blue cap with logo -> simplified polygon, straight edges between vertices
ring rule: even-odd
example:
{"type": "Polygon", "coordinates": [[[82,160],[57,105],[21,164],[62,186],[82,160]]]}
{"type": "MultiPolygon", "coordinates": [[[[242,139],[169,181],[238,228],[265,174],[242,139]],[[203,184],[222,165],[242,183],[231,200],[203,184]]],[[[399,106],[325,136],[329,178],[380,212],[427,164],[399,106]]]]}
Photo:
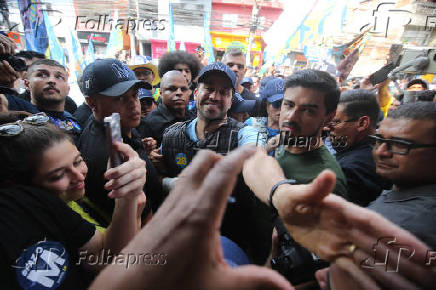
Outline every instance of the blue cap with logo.
{"type": "Polygon", "coordinates": [[[134,73],[127,65],[116,59],[98,59],[86,67],[83,73],[81,85],[82,87],[82,91],[85,96],[89,96],[96,93],[107,96],[113,96],[113,97],[122,95],[135,85],[140,88],[152,89],[151,85],[141,80],[137,80],[134,73]]]}
{"type": "Polygon", "coordinates": [[[235,74],[228,66],[221,62],[217,62],[206,65],[202,68],[199,74],[198,81],[198,83],[202,83],[205,79],[208,76],[215,73],[216,74],[220,74],[224,76],[230,80],[232,84],[232,88],[236,88],[236,76],[235,74]]]}
{"type": "Polygon", "coordinates": [[[146,98],[148,98],[153,99],[153,95],[151,91],[151,90],[146,89],[142,88],[139,88],[138,90],[138,94],[139,100],[146,98]]]}
{"type": "Polygon", "coordinates": [[[233,95],[232,100],[232,105],[230,109],[230,111],[237,113],[248,112],[248,113],[252,113],[255,107],[256,101],[257,100],[245,100],[239,93],[235,92],[233,95]]]}
{"type": "Polygon", "coordinates": [[[254,83],[251,77],[244,77],[241,82],[241,84],[248,83],[252,85],[254,84],[254,83]]]}
{"type": "Polygon", "coordinates": [[[272,103],[283,99],[284,95],[284,80],[281,78],[275,78],[270,80],[269,80],[262,91],[261,96],[261,98],[266,98],[270,104],[271,103],[272,103]]]}

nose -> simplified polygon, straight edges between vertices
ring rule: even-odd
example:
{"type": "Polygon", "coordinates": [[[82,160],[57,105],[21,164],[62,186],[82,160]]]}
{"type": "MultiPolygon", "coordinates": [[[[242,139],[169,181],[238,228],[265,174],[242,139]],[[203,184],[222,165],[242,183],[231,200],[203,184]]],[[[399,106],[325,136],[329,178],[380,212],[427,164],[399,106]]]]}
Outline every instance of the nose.
{"type": "Polygon", "coordinates": [[[374,153],[381,158],[391,158],[392,156],[392,152],[389,151],[388,145],[387,143],[383,143],[378,146],[379,147],[374,147],[374,153]]]}
{"type": "Polygon", "coordinates": [[[72,176],[74,181],[80,182],[85,180],[85,172],[81,166],[77,167],[73,167],[71,170],[72,176]]]}

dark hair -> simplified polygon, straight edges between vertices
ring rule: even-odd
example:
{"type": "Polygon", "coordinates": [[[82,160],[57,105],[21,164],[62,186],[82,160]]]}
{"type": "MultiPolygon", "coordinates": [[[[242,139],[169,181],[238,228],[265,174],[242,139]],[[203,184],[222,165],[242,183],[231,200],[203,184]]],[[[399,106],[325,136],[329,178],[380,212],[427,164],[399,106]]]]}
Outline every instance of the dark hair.
{"type": "Polygon", "coordinates": [[[25,51],[20,51],[13,56],[20,57],[24,58],[28,60],[32,60],[33,58],[44,59],[45,59],[45,55],[37,52],[36,51],[24,50],[25,51]]]}
{"type": "Polygon", "coordinates": [[[401,119],[424,120],[432,120],[436,122],[436,103],[430,102],[414,102],[412,103],[408,103],[401,105],[396,109],[388,113],[387,117],[394,119],[401,119]]]}
{"type": "Polygon", "coordinates": [[[185,64],[189,66],[193,81],[197,77],[201,66],[198,57],[193,54],[183,51],[178,50],[166,53],[162,56],[159,62],[158,68],[159,76],[161,77],[167,72],[175,69],[176,64],[185,64]]]}
{"type": "Polygon", "coordinates": [[[50,66],[59,67],[66,71],[66,68],[58,62],[54,60],[48,59],[41,59],[34,62],[29,66],[27,71],[28,73],[28,75],[30,75],[32,71],[34,66],[41,65],[46,65],[50,66]]]}
{"type": "Polygon", "coordinates": [[[43,126],[39,126],[21,123],[24,129],[19,135],[8,137],[0,137],[0,160],[2,160],[0,168],[0,187],[16,184],[30,185],[38,164],[40,163],[43,153],[54,145],[65,140],[72,141],[70,136],[50,123],[43,126]]]}
{"type": "Polygon", "coordinates": [[[300,87],[307,88],[315,90],[320,92],[325,93],[324,98],[324,102],[326,109],[326,115],[336,110],[340,95],[340,91],[337,84],[336,80],[328,73],[323,71],[313,70],[307,69],[309,70],[302,70],[295,73],[285,79],[285,91],[287,88],[300,87]]]}
{"type": "Polygon", "coordinates": [[[368,116],[370,119],[370,123],[371,127],[375,128],[379,119],[380,113],[380,107],[376,98],[376,95],[370,91],[362,89],[356,89],[352,90],[349,90],[342,93],[339,100],[339,104],[343,105],[345,114],[350,118],[359,118],[363,116],[368,116]]]}
{"type": "Polygon", "coordinates": [[[416,84],[421,84],[423,88],[423,89],[427,90],[428,89],[428,85],[427,84],[424,80],[420,79],[415,79],[411,80],[407,85],[406,88],[410,88],[412,86],[416,84]]]}

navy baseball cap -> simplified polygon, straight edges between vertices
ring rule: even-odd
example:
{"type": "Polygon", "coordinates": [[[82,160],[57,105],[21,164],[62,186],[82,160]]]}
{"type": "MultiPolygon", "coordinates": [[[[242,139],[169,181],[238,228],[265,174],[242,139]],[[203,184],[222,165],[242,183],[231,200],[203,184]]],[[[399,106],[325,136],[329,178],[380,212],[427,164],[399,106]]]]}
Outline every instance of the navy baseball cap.
{"type": "Polygon", "coordinates": [[[116,59],[98,59],[86,67],[83,73],[82,80],[82,91],[85,96],[89,96],[96,93],[113,97],[122,95],[135,85],[140,88],[143,88],[151,90],[152,88],[150,84],[141,80],[137,80],[134,73],[127,65],[116,59]]]}
{"type": "Polygon", "coordinates": [[[228,66],[221,62],[216,62],[205,66],[202,68],[199,74],[198,83],[202,83],[206,77],[214,73],[219,74],[220,74],[226,77],[231,81],[233,89],[234,88],[236,88],[236,76],[235,74],[228,66]]]}
{"type": "Polygon", "coordinates": [[[251,77],[244,77],[241,82],[241,84],[245,83],[249,83],[249,84],[253,85],[254,83],[251,77]]]}
{"type": "Polygon", "coordinates": [[[283,99],[284,95],[284,80],[281,78],[274,78],[270,80],[269,80],[262,91],[261,97],[267,99],[269,103],[272,103],[283,99]]]}
{"type": "Polygon", "coordinates": [[[139,88],[138,90],[138,94],[139,100],[146,98],[149,98],[153,99],[153,95],[151,91],[151,90],[146,89],[142,88],[139,88]]]}
{"type": "Polygon", "coordinates": [[[256,102],[256,100],[245,100],[239,93],[235,92],[232,97],[232,105],[230,109],[230,111],[237,113],[246,112],[251,113],[254,109],[256,102]]]}

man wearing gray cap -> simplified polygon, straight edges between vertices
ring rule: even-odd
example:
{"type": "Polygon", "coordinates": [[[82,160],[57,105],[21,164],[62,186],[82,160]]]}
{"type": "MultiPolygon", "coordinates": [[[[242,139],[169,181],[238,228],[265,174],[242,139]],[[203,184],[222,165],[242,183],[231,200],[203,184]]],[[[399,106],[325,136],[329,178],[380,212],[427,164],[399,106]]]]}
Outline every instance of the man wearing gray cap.
{"type": "Polygon", "coordinates": [[[78,147],[89,169],[86,179],[86,192],[91,202],[101,210],[104,220],[103,225],[110,221],[112,215],[114,204],[113,200],[107,197],[108,192],[104,187],[104,172],[106,171],[109,155],[106,143],[106,134],[103,119],[115,112],[119,113],[123,142],[130,145],[146,163],[147,173],[147,181],[144,188],[147,198],[147,204],[144,213],[150,213],[150,208],[155,212],[162,201],[161,188],[157,178],[156,170],[147,156],[138,133],[135,129],[140,124],[141,111],[138,93],[139,88],[151,89],[151,85],[141,80],[137,80],[134,73],[124,64],[114,59],[100,59],[92,63],[85,68],[82,79],[82,89],[87,103],[92,110],[93,115],[89,120],[78,142],[78,147]]]}

